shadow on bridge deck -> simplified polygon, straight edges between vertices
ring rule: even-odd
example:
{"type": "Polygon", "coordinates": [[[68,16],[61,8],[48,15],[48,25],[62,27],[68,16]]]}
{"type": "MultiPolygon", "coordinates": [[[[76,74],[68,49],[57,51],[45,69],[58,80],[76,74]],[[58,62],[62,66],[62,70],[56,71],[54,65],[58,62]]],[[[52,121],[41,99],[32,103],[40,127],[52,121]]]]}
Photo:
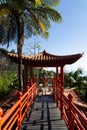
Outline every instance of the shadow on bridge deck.
{"type": "Polygon", "coordinates": [[[27,118],[25,118],[22,124],[21,130],[68,130],[64,121],[62,120],[61,119],[60,114],[60,110],[57,108],[52,95],[44,95],[42,96],[37,96],[33,104],[29,110],[29,113],[27,118]]]}

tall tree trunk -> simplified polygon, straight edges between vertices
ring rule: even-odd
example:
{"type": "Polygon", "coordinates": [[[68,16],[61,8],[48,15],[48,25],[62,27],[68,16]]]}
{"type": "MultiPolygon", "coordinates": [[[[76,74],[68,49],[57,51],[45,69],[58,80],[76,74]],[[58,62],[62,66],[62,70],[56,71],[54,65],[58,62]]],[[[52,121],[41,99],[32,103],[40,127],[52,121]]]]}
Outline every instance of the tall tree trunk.
{"type": "Polygon", "coordinates": [[[21,21],[19,17],[20,17],[19,15],[17,20],[18,28],[18,39],[17,50],[19,62],[18,67],[18,71],[19,85],[19,90],[22,91],[23,91],[23,82],[22,69],[22,49],[24,41],[24,23],[21,18],[21,21]]]}
{"type": "MultiPolygon", "coordinates": [[[[23,83],[22,70],[22,50],[19,51],[18,49],[18,51],[19,62],[18,67],[18,73],[19,85],[19,90],[22,91],[23,91],[23,83]]],[[[18,45],[18,48],[19,48],[20,45],[18,45]]],[[[21,46],[20,48],[22,48],[21,46]]]]}

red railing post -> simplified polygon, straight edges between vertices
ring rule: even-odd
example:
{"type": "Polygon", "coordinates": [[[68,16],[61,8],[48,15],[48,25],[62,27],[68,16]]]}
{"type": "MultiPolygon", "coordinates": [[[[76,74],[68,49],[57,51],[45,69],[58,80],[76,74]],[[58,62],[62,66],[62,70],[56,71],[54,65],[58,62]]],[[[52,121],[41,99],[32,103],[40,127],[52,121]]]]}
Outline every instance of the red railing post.
{"type": "Polygon", "coordinates": [[[2,120],[3,110],[4,109],[0,108],[0,130],[1,130],[2,124],[2,120]]]}
{"type": "Polygon", "coordinates": [[[74,130],[74,119],[72,113],[72,109],[71,105],[73,97],[70,93],[68,96],[69,103],[68,114],[68,129],[70,130],[74,130]]]}
{"type": "Polygon", "coordinates": [[[53,97],[54,95],[54,78],[53,81],[53,87],[52,85],[53,89],[53,97]]]}
{"type": "Polygon", "coordinates": [[[29,87],[30,86],[26,86],[25,91],[26,89],[26,93],[28,91],[29,87]]]}
{"type": "Polygon", "coordinates": [[[18,95],[19,100],[20,100],[19,110],[19,114],[18,117],[19,115],[18,122],[18,128],[20,128],[22,121],[22,104],[21,99],[23,94],[21,93],[23,92],[19,92],[18,95]]]}
{"type": "Polygon", "coordinates": [[[32,102],[33,104],[34,96],[34,84],[32,84],[32,102]]]}
{"type": "Polygon", "coordinates": [[[57,107],[59,107],[59,106],[58,99],[59,101],[58,96],[58,89],[59,85],[58,80],[56,84],[57,84],[57,107]]]}
{"type": "Polygon", "coordinates": [[[29,94],[28,89],[29,91],[29,86],[26,86],[26,92],[28,92],[27,97],[26,110],[27,108],[26,112],[26,116],[28,116],[29,103],[29,94]]]}
{"type": "Polygon", "coordinates": [[[54,80],[54,93],[55,103],[56,101],[56,80],[54,80]]]}
{"type": "Polygon", "coordinates": [[[30,88],[33,84],[32,79],[30,79],[29,86],[30,88]]]}
{"type": "Polygon", "coordinates": [[[59,108],[60,110],[61,102],[61,90],[60,81],[58,81],[57,92],[57,105],[59,108]]]}
{"type": "Polygon", "coordinates": [[[33,96],[34,99],[36,96],[36,83],[34,83],[34,87],[33,96]]]}
{"type": "Polygon", "coordinates": [[[61,120],[63,117],[63,99],[64,87],[61,87],[61,100],[60,98],[61,102],[61,108],[60,106],[61,112],[61,120]]]}
{"type": "Polygon", "coordinates": [[[36,83],[33,84],[32,93],[33,100],[34,102],[34,98],[36,97],[36,83]]]}

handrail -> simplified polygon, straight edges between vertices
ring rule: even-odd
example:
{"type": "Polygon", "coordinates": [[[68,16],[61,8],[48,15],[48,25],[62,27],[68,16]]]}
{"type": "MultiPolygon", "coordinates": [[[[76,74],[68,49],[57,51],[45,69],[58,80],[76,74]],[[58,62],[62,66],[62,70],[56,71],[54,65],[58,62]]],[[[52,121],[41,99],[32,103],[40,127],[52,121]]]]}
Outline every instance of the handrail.
{"type": "Polygon", "coordinates": [[[73,129],[80,130],[86,130],[87,128],[87,118],[81,113],[77,107],[73,104],[72,99],[73,98],[71,94],[67,95],[69,96],[67,98],[63,93],[62,97],[63,95],[62,99],[63,103],[63,117],[62,117],[65,121],[67,125],[69,130],[72,130],[70,129],[75,130],[73,129]]]}
{"type": "Polygon", "coordinates": [[[62,86],[61,87],[61,82],[58,82],[54,81],[53,88],[53,92],[55,100],[55,101],[61,112],[61,118],[64,119],[68,128],[68,130],[87,130],[87,116],[86,118],[74,104],[73,101],[73,96],[70,94],[67,95],[69,96],[65,96],[64,94],[64,90],[62,86]]]}
{"type": "Polygon", "coordinates": [[[3,114],[3,110],[4,109],[0,108],[0,130],[10,130],[12,129],[19,130],[19,129],[21,126],[23,120],[26,115],[27,117],[28,111],[28,110],[30,107],[30,106],[34,99],[36,95],[36,83],[34,83],[34,85],[33,83],[31,87],[26,86],[28,87],[26,87],[26,91],[23,95],[22,92],[20,92],[18,93],[19,99],[5,114],[3,114]]]}
{"type": "MultiPolygon", "coordinates": [[[[24,94],[20,92],[19,93],[19,100],[4,114],[3,115],[3,110],[4,109],[0,108],[0,130],[10,130],[12,129],[19,130],[23,121],[24,117],[28,115],[28,110],[33,102],[33,101],[36,96],[36,83],[33,84],[32,83],[30,87],[27,86],[26,88],[26,92],[24,94]]],[[[53,84],[53,92],[57,106],[60,108],[61,114],[61,118],[65,120],[66,124],[67,124],[68,130],[86,130],[87,128],[87,119],[74,104],[72,100],[73,100],[73,98],[71,94],[70,94],[67,96],[64,95],[63,91],[64,91],[62,86],[60,82],[56,82],[56,80],[53,84]]]]}

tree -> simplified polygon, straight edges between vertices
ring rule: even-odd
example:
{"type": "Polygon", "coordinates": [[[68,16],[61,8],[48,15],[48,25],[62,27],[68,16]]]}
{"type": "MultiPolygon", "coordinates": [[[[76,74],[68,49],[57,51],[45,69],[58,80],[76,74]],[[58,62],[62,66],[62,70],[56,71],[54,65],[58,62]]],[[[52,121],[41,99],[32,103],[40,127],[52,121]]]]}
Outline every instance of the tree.
{"type": "Polygon", "coordinates": [[[0,74],[3,74],[4,70],[6,66],[6,60],[8,59],[6,59],[8,51],[2,48],[0,48],[0,74]]]}
{"type": "Polygon", "coordinates": [[[48,30],[50,27],[50,20],[54,21],[55,22],[60,22],[61,20],[61,16],[57,11],[52,8],[59,3],[59,0],[39,0],[20,0],[22,1],[16,0],[2,0],[0,4],[0,42],[2,45],[6,43],[8,47],[11,41],[15,40],[15,41],[17,44],[17,51],[19,59],[18,67],[19,73],[19,88],[21,91],[23,87],[22,80],[22,49],[24,42],[24,37],[25,35],[29,37],[33,35],[37,35],[38,34],[43,36],[46,38],[48,35],[48,30]]]}
{"type": "Polygon", "coordinates": [[[80,83],[81,79],[80,75],[82,74],[82,70],[80,68],[75,71],[76,72],[65,73],[65,86],[67,87],[71,87],[69,88],[74,87],[79,83],[80,83]]]}
{"type": "Polygon", "coordinates": [[[71,88],[74,87],[76,91],[78,91],[81,95],[83,98],[87,99],[87,76],[82,76],[81,73],[82,75],[82,70],[81,69],[77,69],[75,72],[65,73],[65,80],[64,84],[65,82],[65,87],[71,88]]]}
{"type": "MultiPolygon", "coordinates": [[[[15,62],[15,64],[8,58],[7,53],[8,55],[8,50],[4,49],[5,48],[0,48],[0,75],[2,76],[9,72],[11,72],[15,73],[13,72],[17,73],[17,65],[15,62]]],[[[11,50],[12,53],[14,50],[11,50]]]]}
{"type": "Polygon", "coordinates": [[[75,80],[79,80],[79,78],[82,73],[82,69],[78,68],[73,75],[73,76],[75,80]]]}
{"type": "Polygon", "coordinates": [[[34,43],[30,45],[30,54],[34,54],[34,55],[38,53],[39,53],[39,52],[41,48],[39,42],[34,42],[34,43]]]}

